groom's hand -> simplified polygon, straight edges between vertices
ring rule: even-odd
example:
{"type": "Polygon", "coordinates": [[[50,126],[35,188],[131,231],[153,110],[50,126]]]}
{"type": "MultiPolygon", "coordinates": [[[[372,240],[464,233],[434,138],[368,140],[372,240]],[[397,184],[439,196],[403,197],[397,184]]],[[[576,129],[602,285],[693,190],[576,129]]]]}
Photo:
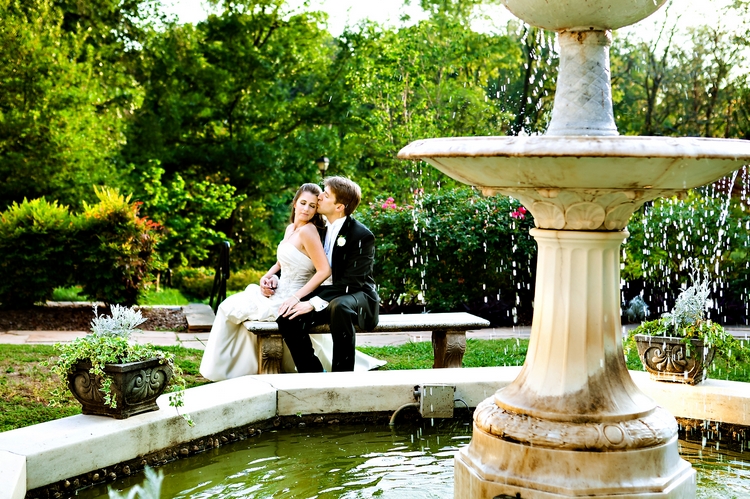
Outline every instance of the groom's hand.
{"type": "Polygon", "coordinates": [[[281,316],[288,317],[289,319],[293,319],[299,316],[312,312],[314,309],[313,305],[308,301],[298,302],[294,307],[285,311],[281,316]]]}

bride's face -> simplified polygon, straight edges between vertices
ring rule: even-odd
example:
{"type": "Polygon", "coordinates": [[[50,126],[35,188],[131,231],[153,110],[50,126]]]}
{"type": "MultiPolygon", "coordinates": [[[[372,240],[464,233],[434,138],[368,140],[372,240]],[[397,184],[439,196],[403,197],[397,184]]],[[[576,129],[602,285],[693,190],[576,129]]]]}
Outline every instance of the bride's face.
{"type": "Polygon", "coordinates": [[[318,199],[317,196],[309,192],[302,192],[294,206],[295,212],[295,222],[307,222],[315,215],[318,203],[318,199]]]}

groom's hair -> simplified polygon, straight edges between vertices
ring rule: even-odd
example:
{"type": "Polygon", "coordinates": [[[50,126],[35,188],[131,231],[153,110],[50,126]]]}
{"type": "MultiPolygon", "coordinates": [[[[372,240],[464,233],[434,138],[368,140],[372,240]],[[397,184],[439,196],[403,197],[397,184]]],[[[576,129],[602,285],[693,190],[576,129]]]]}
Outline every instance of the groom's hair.
{"type": "Polygon", "coordinates": [[[345,205],[345,213],[347,216],[354,212],[361,200],[361,189],[356,183],[346,178],[337,176],[327,177],[324,181],[324,185],[329,188],[336,198],[336,202],[345,205]]]}

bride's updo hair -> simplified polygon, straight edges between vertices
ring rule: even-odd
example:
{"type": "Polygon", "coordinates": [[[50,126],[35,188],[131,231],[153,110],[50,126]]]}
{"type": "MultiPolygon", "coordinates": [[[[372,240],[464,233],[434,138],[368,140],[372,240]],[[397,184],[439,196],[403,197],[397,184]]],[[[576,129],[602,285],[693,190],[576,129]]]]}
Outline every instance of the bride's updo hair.
{"type": "MultiPolygon", "coordinates": [[[[295,195],[291,205],[291,211],[290,222],[294,223],[295,207],[297,202],[302,193],[307,192],[316,196],[319,196],[322,191],[318,185],[313,183],[306,183],[300,186],[295,195]]],[[[325,222],[320,214],[317,213],[311,218],[309,223],[313,223],[318,229],[325,229],[325,222]]]]}

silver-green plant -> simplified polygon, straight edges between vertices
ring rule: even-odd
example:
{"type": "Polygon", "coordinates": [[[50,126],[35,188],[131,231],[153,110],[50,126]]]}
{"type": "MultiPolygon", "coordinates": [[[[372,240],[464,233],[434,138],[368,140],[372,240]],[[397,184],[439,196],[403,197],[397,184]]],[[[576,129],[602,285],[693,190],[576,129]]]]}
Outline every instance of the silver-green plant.
{"type": "Polygon", "coordinates": [[[98,336],[124,337],[129,338],[132,333],[136,331],[138,326],[146,321],[140,310],[135,309],[114,304],[111,307],[111,316],[98,315],[98,307],[94,304],[94,313],[95,317],[91,322],[91,334],[98,336]]]}
{"type": "Polygon", "coordinates": [[[130,490],[127,495],[121,494],[108,486],[108,491],[109,499],[134,499],[137,497],[140,499],[160,499],[162,483],[164,476],[160,470],[158,473],[151,468],[146,466],[144,470],[146,478],[142,486],[137,485],[130,490]]]}
{"type": "Polygon", "coordinates": [[[690,325],[704,320],[709,305],[710,283],[708,277],[705,273],[702,280],[700,274],[693,279],[693,284],[686,289],[679,295],[671,312],[664,313],[662,317],[667,320],[672,322],[675,329],[684,328],[690,325]]]}

